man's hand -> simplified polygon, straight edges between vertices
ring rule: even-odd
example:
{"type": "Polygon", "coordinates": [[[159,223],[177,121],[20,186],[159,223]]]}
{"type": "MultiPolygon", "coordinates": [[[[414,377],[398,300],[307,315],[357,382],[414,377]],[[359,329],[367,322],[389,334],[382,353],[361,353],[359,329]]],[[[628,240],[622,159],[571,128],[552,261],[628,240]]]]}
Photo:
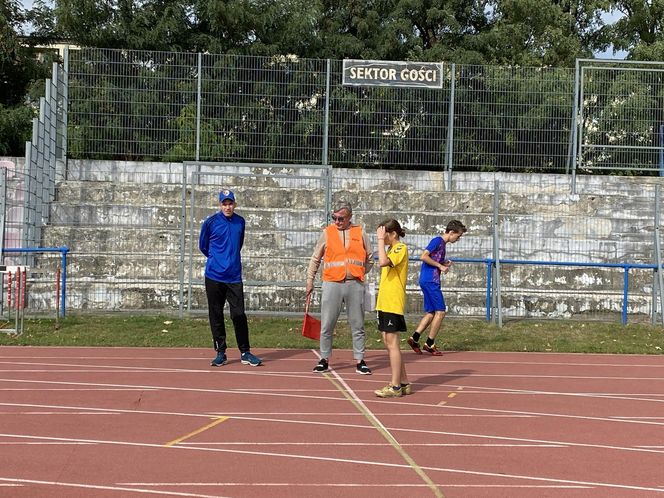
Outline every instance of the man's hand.
{"type": "Polygon", "coordinates": [[[307,281],[306,286],[306,297],[310,297],[309,296],[313,291],[313,286],[314,288],[313,282],[311,282],[307,281]]]}

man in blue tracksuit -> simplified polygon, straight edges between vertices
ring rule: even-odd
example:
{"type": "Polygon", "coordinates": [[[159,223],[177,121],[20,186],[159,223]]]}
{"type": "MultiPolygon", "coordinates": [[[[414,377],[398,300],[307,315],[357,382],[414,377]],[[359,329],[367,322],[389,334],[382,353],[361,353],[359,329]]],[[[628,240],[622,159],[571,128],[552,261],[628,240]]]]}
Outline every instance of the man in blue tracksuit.
{"type": "Polygon", "coordinates": [[[226,350],[227,346],[223,310],[227,300],[229,304],[230,316],[234,327],[237,344],[241,354],[241,363],[257,367],[263,362],[250,352],[248,324],[245,312],[242,277],[241,250],[243,246],[245,231],[245,219],[235,213],[236,202],[234,194],[231,190],[222,190],[219,195],[219,212],[207,218],[202,225],[199,241],[199,249],[207,258],[205,270],[205,285],[209,311],[209,319],[214,345],[217,355],[211,362],[211,366],[221,366],[227,362],[226,350]]]}

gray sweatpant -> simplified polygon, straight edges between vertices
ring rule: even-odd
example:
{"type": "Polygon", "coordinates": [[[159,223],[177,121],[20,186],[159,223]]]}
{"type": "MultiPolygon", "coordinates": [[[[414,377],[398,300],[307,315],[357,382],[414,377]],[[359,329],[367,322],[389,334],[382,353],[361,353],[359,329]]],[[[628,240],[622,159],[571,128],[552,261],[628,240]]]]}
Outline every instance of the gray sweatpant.
{"type": "Polygon", "coordinates": [[[358,362],[363,359],[365,351],[364,306],[364,283],[355,279],[343,282],[322,282],[321,316],[320,354],[322,358],[329,359],[332,351],[333,332],[345,301],[348,321],[352,331],[353,355],[358,362]]]}

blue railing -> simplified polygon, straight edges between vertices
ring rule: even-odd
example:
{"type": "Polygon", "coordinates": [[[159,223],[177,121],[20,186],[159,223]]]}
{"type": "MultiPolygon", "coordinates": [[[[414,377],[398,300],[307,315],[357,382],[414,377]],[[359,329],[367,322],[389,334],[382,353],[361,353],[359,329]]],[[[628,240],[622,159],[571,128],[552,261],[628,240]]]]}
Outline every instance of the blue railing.
{"type": "MultiPolygon", "coordinates": [[[[613,268],[623,268],[623,298],[621,320],[623,325],[627,324],[628,312],[629,269],[648,269],[657,270],[657,265],[651,264],[621,263],[562,262],[540,261],[508,259],[498,259],[499,264],[522,265],[555,266],[588,267],[613,268]]],[[[486,278],[486,317],[487,321],[491,321],[491,314],[492,268],[496,261],[494,258],[450,258],[453,262],[466,263],[484,263],[486,266],[487,277],[486,278]]],[[[411,259],[419,261],[416,257],[411,259]]],[[[656,303],[653,303],[653,307],[656,307],[656,303]]]]}

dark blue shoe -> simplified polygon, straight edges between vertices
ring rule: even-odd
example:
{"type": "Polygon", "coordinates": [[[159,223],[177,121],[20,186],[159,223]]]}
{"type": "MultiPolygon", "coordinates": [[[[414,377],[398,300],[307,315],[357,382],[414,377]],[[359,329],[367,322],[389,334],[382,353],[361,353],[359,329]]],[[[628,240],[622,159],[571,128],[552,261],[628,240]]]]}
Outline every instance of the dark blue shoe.
{"type": "Polygon", "coordinates": [[[223,365],[227,362],[227,358],[225,352],[217,352],[217,354],[216,358],[211,361],[210,365],[216,367],[223,365]]]}
{"type": "Polygon", "coordinates": [[[262,363],[261,359],[257,357],[250,352],[245,352],[241,354],[241,363],[243,364],[247,364],[253,367],[255,367],[261,365],[262,363]]]}

